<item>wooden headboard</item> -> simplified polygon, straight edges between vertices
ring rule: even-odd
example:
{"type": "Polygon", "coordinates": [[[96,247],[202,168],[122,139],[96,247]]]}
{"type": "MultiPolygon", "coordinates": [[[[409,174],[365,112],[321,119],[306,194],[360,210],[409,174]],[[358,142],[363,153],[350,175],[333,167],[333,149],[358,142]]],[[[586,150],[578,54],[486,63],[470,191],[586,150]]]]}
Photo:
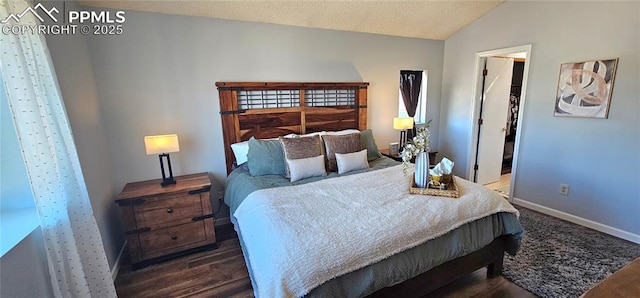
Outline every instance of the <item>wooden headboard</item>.
{"type": "Polygon", "coordinates": [[[227,173],[231,171],[235,159],[230,144],[248,140],[253,136],[257,138],[273,138],[291,133],[302,134],[314,132],[353,129],[365,130],[367,126],[367,87],[369,83],[364,82],[316,83],[290,82],[217,82],[222,123],[227,173]]]}

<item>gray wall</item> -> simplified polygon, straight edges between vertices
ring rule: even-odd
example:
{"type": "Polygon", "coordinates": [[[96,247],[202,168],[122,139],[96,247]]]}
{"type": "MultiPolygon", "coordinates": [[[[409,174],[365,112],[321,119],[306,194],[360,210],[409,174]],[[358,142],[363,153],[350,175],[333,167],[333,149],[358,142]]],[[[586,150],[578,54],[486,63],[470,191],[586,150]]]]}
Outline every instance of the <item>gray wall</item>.
{"type": "MultiPolygon", "coordinates": [[[[398,132],[392,129],[392,118],[397,115],[399,71],[403,69],[425,69],[429,71],[428,92],[428,118],[433,119],[434,131],[438,130],[444,42],[378,35],[192,17],[167,15],[127,11],[123,36],[89,36],[88,42],[107,139],[106,145],[111,158],[113,187],[113,193],[119,192],[126,183],[160,177],[158,156],[146,156],[142,137],[146,135],[178,133],[181,152],[171,154],[173,168],[176,175],[198,172],[211,172],[215,183],[214,189],[222,190],[226,175],[216,81],[370,81],[368,113],[369,127],[373,129],[378,145],[386,149],[389,142],[398,140],[398,132]]],[[[437,133],[433,133],[433,140],[437,147],[437,133]]],[[[228,216],[226,209],[220,216],[228,216]]]]}
{"type": "Polygon", "coordinates": [[[640,236],[640,171],[640,127],[638,120],[640,113],[640,2],[556,2],[508,1],[447,40],[445,46],[440,136],[440,149],[456,161],[456,174],[465,176],[470,162],[467,158],[470,136],[469,118],[471,111],[475,56],[477,52],[527,44],[533,44],[526,99],[514,196],[520,199],[635,234],[640,236]],[[553,113],[560,63],[620,57],[608,119],[564,118],[553,117],[553,113]],[[571,185],[570,195],[566,197],[558,194],[560,182],[571,185]]]}
{"type": "MultiPolygon", "coordinates": [[[[48,35],[46,39],[54,66],[74,138],[94,214],[100,230],[105,251],[111,268],[113,267],[124,240],[122,231],[119,211],[114,201],[117,194],[113,187],[113,179],[111,175],[111,159],[108,150],[108,144],[101,114],[89,52],[85,37],[79,33],[75,35],[48,35]]],[[[65,6],[67,10],[79,10],[74,2],[68,1],[65,6]]],[[[62,12],[61,2],[55,2],[62,12]]]]}
{"type": "Polygon", "coordinates": [[[34,231],[0,259],[0,297],[6,298],[17,297],[53,297],[53,290],[50,279],[43,241],[41,229],[37,227],[34,231]]]}

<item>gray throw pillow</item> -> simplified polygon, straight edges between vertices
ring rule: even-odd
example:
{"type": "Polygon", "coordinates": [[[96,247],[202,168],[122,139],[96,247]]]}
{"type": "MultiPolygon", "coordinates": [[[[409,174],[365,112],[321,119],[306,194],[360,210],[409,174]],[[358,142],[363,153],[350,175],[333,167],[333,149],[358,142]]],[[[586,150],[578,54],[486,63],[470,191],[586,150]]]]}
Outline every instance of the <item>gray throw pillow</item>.
{"type": "Polygon", "coordinates": [[[371,128],[360,132],[360,136],[362,144],[362,149],[367,149],[367,160],[370,161],[374,160],[378,158],[382,157],[378,149],[373,136],[371,128]]]}
{"type": "Polygon", "coordinates": [[[330,172],[334,172],[338,171],[335,154],[339,153],[343,154],[357,152],[362,150],[362,145],[359,133],[351,133],[353,134],[341,135],[325,135],[322,137],[324,142],[327,171],[330,172]]]}
{"type": "Polygon", "coordinates": [[[248,142],[249,146],[247,157],[247,163],[249,171],[252,176],[273,175],[285,175],[285,165],[284,154],[280,140],[259,140],[252,137],[248,142]]]}

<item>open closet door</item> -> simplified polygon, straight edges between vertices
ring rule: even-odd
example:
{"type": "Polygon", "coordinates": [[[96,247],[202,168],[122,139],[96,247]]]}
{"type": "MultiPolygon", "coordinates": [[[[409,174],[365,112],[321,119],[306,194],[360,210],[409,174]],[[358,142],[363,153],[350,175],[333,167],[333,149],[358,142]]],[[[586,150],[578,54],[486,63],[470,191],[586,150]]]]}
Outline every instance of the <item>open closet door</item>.
{"type": "Polygon", "coordinates": [[[495,182],[500,180],[502,164],[508,112],[514,60],[513,58],[505,58],[487,57],[486,66],[486,73],[484,85],[484,97],[482,103],[480,118],[482,123],[479,127],[479,133],[476,166],[477,164],[476,177],[476,182],[481,185],[495,182]]]}

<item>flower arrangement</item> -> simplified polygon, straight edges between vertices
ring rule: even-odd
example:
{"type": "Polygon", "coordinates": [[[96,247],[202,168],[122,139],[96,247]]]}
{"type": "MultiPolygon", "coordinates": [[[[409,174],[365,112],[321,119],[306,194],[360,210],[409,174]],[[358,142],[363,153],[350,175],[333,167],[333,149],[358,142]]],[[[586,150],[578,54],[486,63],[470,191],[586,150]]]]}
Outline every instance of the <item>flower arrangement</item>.
{"type": "Polygon", "coordinates": [[[431,121],[425,126],[417,129],[417,135],[410,141],[406,143],[401,153],[402,157],[403,171],[406,175],[410,161],[414,158],[421,152],[428,152],[430,149],[429,144],[430,146],[429,136],[430,138],[430,132],[428,128],[431,121]]]}

